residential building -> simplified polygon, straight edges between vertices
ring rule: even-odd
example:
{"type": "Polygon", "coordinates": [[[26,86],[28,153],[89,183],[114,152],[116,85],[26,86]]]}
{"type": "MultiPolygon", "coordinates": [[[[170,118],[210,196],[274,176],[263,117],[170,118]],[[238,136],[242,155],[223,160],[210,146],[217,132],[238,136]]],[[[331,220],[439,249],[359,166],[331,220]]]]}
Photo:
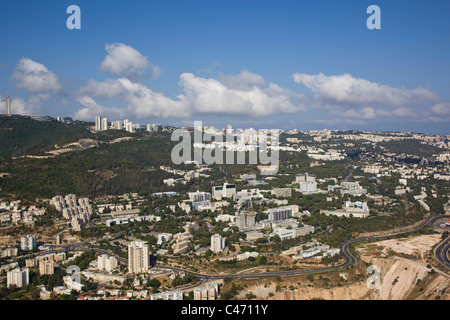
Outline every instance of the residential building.
{"type": "Polygon", "coordinates": [[[149,268],[149,249],[147,244],[143,241],[137,240],[138,241],[133,241],[129,244],[128,249],[128,272],[135,274],[143,273],[147,273],[149,268]]]}
{"type": "Polygon", "coordinates": [[[95,131],[101,131],[101,118],[100,116],[96,116],[95,119],[95,131]]]}
{"type": "Polygon", "coordinates": [[[118,263],[117,259],[113,256],[109,256],[105,254],[104,254],[100,256],[99,255],[97,262],[97,267],[99,271],[103,271],[110,272],[116,268],[117,268],[118,264],[118,263]]]}
{"type": "Polygon", "coordinates": [[[198,191],[196,192],[192,192],[188,193],[188,195],[189,199],[193,202],[204,202],[210,200],[211,200],[211,193],[207,192],[202,192],[198,191]]]}
{"type": "Polygon", "coordinates": [[[274,188],[271,193],[277,197],[291,197],[292,195],[292,189],[290,188],[274,188]]]}
{"type": "Polygon", "coordinates": [[[22,269],[22,271],[19,267],[11,271],[7,272],[7,287],[10,287],[14,285],[19,288],[21,288],[29,284],[29,269],[27,268],[22,269]]]}
{"type": "Polygon", "coordinates": [[[183,300],[184,296],[183,292],[179,291],[167,291],[169,292],[164,292],[153,294],[150,296],[150,300],[183,300]]]}
{"type": "Polygon", "coordinates": [[[30,251],[35,249],[36,247],[36,237],[27,235],[28,236],[22,237],[21,238],[21,249],[25,251],[30,251]]]}
{"type": "Polygon", "coordinates": [[[223,238],[218,234],[215,234],[211,236],[211,248],[212,252],[217,253],[223,252],[225,248],[225,239],[223,238]]]}
{"type": "Polygon", "coordinates": [[[72,276],[69,275],[62,278],[66,287],[70,290],[74,290],[80,292],[84,286],[84,285],[73,280],[72,276]]]}
{"type": "Polygon", "coordinates": [[[54,264],[53,260],[49,260],[47,261],[40,261],[39,266],[39,273],[42,275],[52,275],[54,272],[54,264]]]}
{"type": "Polygon", "coordinates": [[[292,206],[287,206],[275,208],[270,208],[272,209],[267,210],[268,215],[268,219],[272,221],[276,221],[286,219],[293,216],[294,214],[298,213],[299,210],[298,205],[290,205],[292,206]]]}
{"type": "Polygon", "coordinates": [[[101,131],[105,131],[108,130],[108,119],[106,118],[102,118],[101,121],[101,131]]]}
{"type": "Polygon", "coordinates": [[[236,226],[240,229],[244,229],[254,227],[256,223],[256,213],[254,212],[247,211],[244,211],[240,212],[236,212],[235,217],[235,222],[236,226]]]}
{"type": "Polygon", "coordinates": [[[218,285],[216,282],[212,282],[202,287],[194,289],[194,300],[216,300],[218,295],[218,285]]]}

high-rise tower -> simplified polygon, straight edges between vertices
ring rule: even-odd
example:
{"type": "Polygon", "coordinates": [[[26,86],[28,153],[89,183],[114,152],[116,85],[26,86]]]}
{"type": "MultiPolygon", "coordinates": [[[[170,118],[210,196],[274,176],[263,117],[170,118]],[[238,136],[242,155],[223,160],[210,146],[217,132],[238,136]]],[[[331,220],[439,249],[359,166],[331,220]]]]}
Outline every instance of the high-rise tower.
{"type": "Polygon", "coordinates": [[[10,99],[8,96],[6,99],[6,113],[7,115],[11,115],[10,100],[10,99]]]}

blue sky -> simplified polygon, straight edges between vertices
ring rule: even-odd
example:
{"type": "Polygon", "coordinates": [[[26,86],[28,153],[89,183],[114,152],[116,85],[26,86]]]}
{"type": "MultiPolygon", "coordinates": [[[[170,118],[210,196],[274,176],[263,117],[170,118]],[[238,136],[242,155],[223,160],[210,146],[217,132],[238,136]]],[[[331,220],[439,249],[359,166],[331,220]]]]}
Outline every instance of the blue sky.
{"type": "Polygon", "coordinates": [[[366,0],[324,1],[100,1],[3,0],[1,4],[0,37],[2,44],[0,55],[0,104],[9,95],[12,99],[13,112],[27,114],[69,115],[80,119],[93,121],[93,115],[107,116],[109,120],[129,119],[142,124],[151,123],[189,125],[194,120],[202,120],[205,125],[224,127],[229,123],[236,128],[330,129],[399,130],[449,134],[450,110],[450,20],[450,2],[445,0],[426,1],[366,0]],[[76,3],[81,9],[81,30],[68,30],[66,7],[76,3]],[[366,8],[373,3],[381,8],[381,30],[368,30],[366,8]]]}

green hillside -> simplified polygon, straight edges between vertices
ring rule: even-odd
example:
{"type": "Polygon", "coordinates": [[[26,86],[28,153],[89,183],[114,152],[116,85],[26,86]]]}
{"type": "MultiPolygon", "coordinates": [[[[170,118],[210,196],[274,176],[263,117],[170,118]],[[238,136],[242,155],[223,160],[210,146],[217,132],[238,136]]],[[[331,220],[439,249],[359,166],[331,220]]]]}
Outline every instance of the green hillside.
{"type": "Polygon", "coordinates": [[[21,116],[0,116],[0,159],[4,160],[12,157],[16,157],[26,155],[43,155],[47,151],[54,149],[56,145],[61,145],[77,141],[82,138],[92,138],[93,134],[85,128],[85,124],[80,123],[66,124],[55,120],[51,121],[38,121],[29,117],[21,116]]]}

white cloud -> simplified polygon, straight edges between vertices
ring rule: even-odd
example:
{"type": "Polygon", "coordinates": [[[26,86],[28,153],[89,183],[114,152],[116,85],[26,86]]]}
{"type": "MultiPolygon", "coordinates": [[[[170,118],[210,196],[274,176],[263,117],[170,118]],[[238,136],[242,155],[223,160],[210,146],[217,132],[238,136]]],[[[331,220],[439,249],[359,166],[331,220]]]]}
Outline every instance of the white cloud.
{"type": "Polygon", "coordinates": [[[373,82],[360,78],[356,78],[349,74],[331,76],[327,76],[321,73],[316,75],[294,73],[292,76],[296,83],[302,84],[315,93],[318,104],[331,105],[336,105],[349,108],[370,104],[372,105],[392,107],[402,107],[412,104],[419,104],[437,100],[438,96],[431,91],[425,88],[418,88],[410,90],[403,88],[395,88],[385,85],[373,82]]]}
{"type": "Polygon", "coordinates": [[[230,89],[243,90],[248,90],[254,87],[260,87],[265,85],[265,79],[260,75],[252,73],[247,70],[243,70],[240,74],[236,75],[224,75],[220,76],[219,81],[224,85],[230,89]]]}
{"type": "Polygon", "coordinates": [[[13,74],[13,79],[17,80],[17,87],[21,88],[33,93],[43,93],[54,92],[56,93],[61,91],[61,86],[59,82],[58,78],[55,74],[50,71],[42,64],[34,61],[28,58],[22,58],[19,62],[13,74]]]}
{"type": "Polygon", "coordinates": [[[133,114],[138,118],[159,117],[167,118],[168,117],[185,117],[191,115],[191,110],[185,105],[183,96],[178,97],[181,99],[175,100],[170,98],[161,93],[153,91],[144,85],[139,83],[135,83],[125,78],[118,79],[126,90],[125,100],[128,104],[127,111],[133,114]]]}
{"type": "Polygon", "coordinates": [[[332,126],[352,125],[364,126],[368,124],[363,120],[359,119],[316,119],[318,120],[314,120],[311,122],[323,125],[332,126]]]}
{"type": "Polygon", "coordinates": [[[434,104],[436,105],[432,106],[431,111],[433,114],[440,116],[450,116],[450,103],[442,102],[443,103],[434,104]]]}
{"type": "Polygon", "coordinates": [[[132,47],[121,43],[114,43],[110,44],[106,44],[105,48],[108,54],[104,59],[100,66],[100,70],[104,72],[108,72],[119,77],[124,77],[133,80],[137,80],[145,78],[146,76],[157,77],[161,74],[161,70],[158,66],[154,66],[149,63],[147,57],[145,57],[138,51],[132,47]],[[150,67],[151,71],[151,74],[145,74],[146,69],[150,67]]]}
{"type": "Polygon", "coordinates": [[[394,116],[401,117],[408,117],[412,118],[417,117],[417,114],[413,109],[405,107],[401,107],[394,110],[393,110],[391,114],[394,116]]]}
{"type": "Polygon", "coordinates": [[[215,79],[209,79],[197,77],[190,73],[181,73],[179,85],[183,87],[186,94],[186,101],[188,105],[198,113],[213,113],[235,115],[258,116],[264,116],[279,113],[296,113],[304,110],[304,106],[300,104],[295,104],[290,100],[297,100],[299,97],[271,82],[268,87],[261,87],[264,84],[263,79],[253,74],[248,73],[227,79],[228,86],[215,79]]]}
{"type": "Polygon", "coordinates": [[[81,88],[80,89],[78,94],[82,96],[85,95],[93,96],[101,98],[113,98],[125,94],[127,90],[118,79],[108,79],[102,82],[98,82],[94,80],[89,80],[87,85],[81,88]]]}
{"type": "Polygon", "coordinates": [[[76,112],[74,116],[76,120],[77,119],[81,120],[92,121],[96,116],[100,116],[107,117],[111,119],[117,119],[122,118],[125,114],[124,110],[120,108],[110,107],[105,107],[99,104],[92,98],[88,96],[81,96],[76,99],[80,104],[85,107],[76,112]]]}
{"type": "Polygon", "coordinates": [[[381,109],[377,109],[370,107],[364,107],[360,109],[356,109],[354,108],[345,110],[345,109],[339,107],[331,111],[332,114],[341,114],[344,118],[365,119],[373,119],[379,117],[394,117],[392,116],[399,117],[416,117],[417,115],[411,108],[401,107],[396,109],[392,111],[381,109]]]}
{"type": "MultiPolygon", "coordinates": [[[[89,81],[87,85],[79,90],[80,96],[92,96],[102,98],[108,98],[119,97],[127,103],[127,112],[139,118],[158,117],[188,117],[195,114],[214,114],[245,115],[254,117],[280,113],[295,113],[305,109],[301,103],[305,95],[296,94],[273,83],[266,85],[264,79],[259,75],[244,71],[236,76],[227,76],[222,79],[227,85],[216,79],[197,77],[190,73],[181,74],[179,84],[185,93],[173,98],[168,97],[162,93],[154,91],[143,84],[135,82],[127,78],[109,79],[103,82],[89,81]]],[[[91,105],[88,109],[100,109],[91,105]]],[[[82,114],[88,114],[86,109],[82,114]]]]}

